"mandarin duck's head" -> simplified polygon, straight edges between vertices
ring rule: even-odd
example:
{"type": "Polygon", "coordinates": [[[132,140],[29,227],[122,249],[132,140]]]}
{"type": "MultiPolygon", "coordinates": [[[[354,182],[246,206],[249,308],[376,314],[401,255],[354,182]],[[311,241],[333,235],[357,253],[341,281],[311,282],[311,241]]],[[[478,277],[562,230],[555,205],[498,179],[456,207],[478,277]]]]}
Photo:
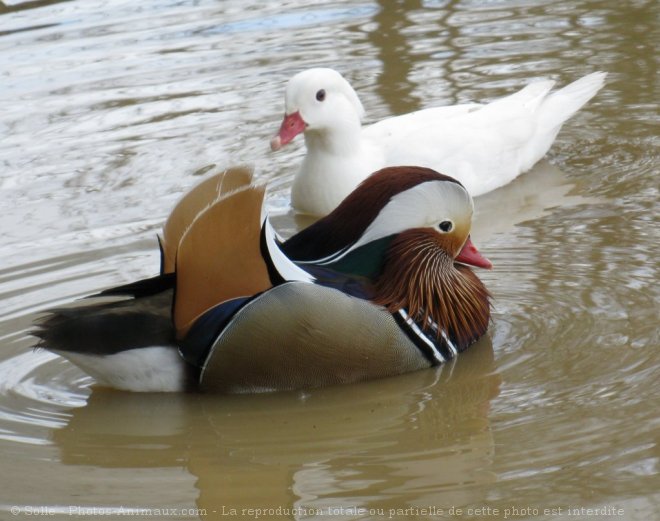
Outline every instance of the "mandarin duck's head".
{"type": "Polygon", "coordinates": [[[489,293],[469,265],[489,269],[492,264],[479,253],[470,240],[470,233],[473,204],[472,198],[461,184],[452,178],[422,167],[392,167],[380,170],[368,178],[329,215],[285,242],[282,248],[291,259],[362,278],[367,286],[370,300],[394,313],[403,310],[423,328],[447,337],[461,351],[485,333],[490,317],[489,293]]]}

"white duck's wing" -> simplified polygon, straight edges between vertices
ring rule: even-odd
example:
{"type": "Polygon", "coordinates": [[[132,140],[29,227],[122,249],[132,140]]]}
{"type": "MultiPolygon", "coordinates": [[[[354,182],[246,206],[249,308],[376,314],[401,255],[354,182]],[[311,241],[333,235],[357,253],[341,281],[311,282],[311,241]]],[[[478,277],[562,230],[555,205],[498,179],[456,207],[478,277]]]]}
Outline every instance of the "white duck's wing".
{"type": "Polygon", "coordinates": [[[406,114],[387,118],[362,128],[362,137],[372,141],[381,143],[385,147],[389,145],[388,140],[392,139],[396,140],[414,130],[448,120],[459,116],[463,116],[473,111],[483,107],[483,105],[474,103],[451,106],[444,106],[425,109],[420,110],[406,114]]]}
{"type": "Polygon", "coordinates": [[[538,108],[554,83],[549,81],[534,83],[514,94],[480,107],[476,107],[442,120],[436,120],[421,126],[403,128],[392,138],[386,150],[388,164],[415,164],[428,166],[438,171],[456,178],[465,185],[469,192],[474,196],[490,191],[509,182],[521,172],[521,156],[530,138],[534,135],[538,108]]]}
{"type": "MultiPolygon", "coordinates": [[[[493,132],[498,134],[500,138],[489,142],[499,144],[503,151],[502,160],[513,161],[508,165],[501,164],[494,167],[501,171],[494,186],[479,190],[474,195],[484,193],[507,183],[523,172],[527,171],[545,155],[552,145],[562,125],[597,93],[603,87],[606,76],[605,72],[594,72],[554,92],[550,92],[555,82],[547,80],[532,83],[518,92],[489,104],[475,114],[486,132],[493,132]],[[511,170],[515,164],[515,170],[511,170]]],[[[487,140],[485,134],[481,133],[477,137],[487,140]]],[[[495,150],[491,148],[486,150],[491,152],[495,150]]]]}
{"type": "Polygon", "coordinates": [[[466,105],[446,108],[458,108],[454,114],[437,109],[429,109],[390,119],[364,130],[365,141],[380,141],[388,165],[402,165],[411,164],[427,166],[458,179],[474,197],[509,183],[521,173],[530,169],[548,151],[563,123],[590,99],[603,85],[605,74],[597,71],[551,94],[554,81],[536,81],[515,93],[482,106],[466,105]]]}
{"type": "Polygon", "coordinates": [[[456,178],[466,186],[473,196],[490,191],[508,182],[520,173],[520,153],[526,143],[534,133],[535,113],[544,98],[552,87],[553,81],[535,82],[515,93],[486,105],[468,104],[427,109],[386,119],[363,129],[362,137],[365,148],[377,147],[384,152],[386,165],[424,165],[456,178]]]}

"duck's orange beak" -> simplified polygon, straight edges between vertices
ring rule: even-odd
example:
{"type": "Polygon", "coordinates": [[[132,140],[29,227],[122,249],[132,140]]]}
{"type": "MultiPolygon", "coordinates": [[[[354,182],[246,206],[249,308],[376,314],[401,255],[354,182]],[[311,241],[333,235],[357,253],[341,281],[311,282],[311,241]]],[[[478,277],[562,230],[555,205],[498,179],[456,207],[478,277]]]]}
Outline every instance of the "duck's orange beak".
{"type": "Polygon", "coordinates": [[[469,265],[486,269],[492,269],[492,262],[490,261],[479,252],[472,242],[469,235],[461,250],[455,259],[456,262],[458,262],[469,265]]]}
{"type": "Polygon", "coordinates": [[[293,138],[305,130],[306,124],[298,111],[285,116],[278,133],[270,142],[271,150],[276,151],[293,140],[293,138]]]}

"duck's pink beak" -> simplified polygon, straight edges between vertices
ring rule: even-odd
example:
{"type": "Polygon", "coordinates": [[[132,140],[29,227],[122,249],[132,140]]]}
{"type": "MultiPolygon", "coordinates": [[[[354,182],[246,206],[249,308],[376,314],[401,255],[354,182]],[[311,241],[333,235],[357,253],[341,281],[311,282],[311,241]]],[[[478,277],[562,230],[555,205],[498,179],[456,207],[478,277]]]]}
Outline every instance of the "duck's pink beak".
{"type": "Polygon", "coordinates": [[[470,237],[468,235],[468,238],[454,261],[477,267],[488,269],[492,269],[492,263],[479,252],[472,242],[470,237]]]}
{"type": "Polygon", "coordinates": [[[299,134],[305,130],[306,124],[298,111],[285,116],[278,133],[270,142],[271,150],[276,151],[294,139],[299,134]]]}

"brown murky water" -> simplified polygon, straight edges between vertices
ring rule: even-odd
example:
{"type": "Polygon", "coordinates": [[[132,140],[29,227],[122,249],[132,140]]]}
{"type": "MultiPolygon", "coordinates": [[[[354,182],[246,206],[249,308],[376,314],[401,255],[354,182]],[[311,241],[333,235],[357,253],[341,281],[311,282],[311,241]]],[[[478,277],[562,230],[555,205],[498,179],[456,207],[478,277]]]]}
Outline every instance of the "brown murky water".
{"type": "Polygon", "coordinates": [[[157,519],[600,519],[660,519],[658,216],[658,49],[660,45],[657,4],[652,1],[525,1],[302,2],[69,0],[0,3],[0,518],[11,519],[46,513],[52,519],[123,519],[137,513],[157,519]],[[594,70],[610,71],[607,87],[564,128],[545,162],[507,187],[478,199],[474,239],[496,268],[481,275],[496,298],[491,334],[450,366],[359,385],[263,396],[135,395],[94,388],[93,380],[53,354],[32,351],[27,329],[38,311],[108,287],[157,272],[156,232],[176,198],[210,168],[245,162],[255,164],[260,178],[271,180],[269,204],[285,231],[293,227],[288,211],[288,188],[301,154],[301,143],[278,155],[268,152],[268,141],[280,123],[285,79],[304,68],[319,65],[340,69],[359,91],[371,120],[431,105],[491,99],[521,87],[530,78],[553,77],[563,84],[594,70]]]}

